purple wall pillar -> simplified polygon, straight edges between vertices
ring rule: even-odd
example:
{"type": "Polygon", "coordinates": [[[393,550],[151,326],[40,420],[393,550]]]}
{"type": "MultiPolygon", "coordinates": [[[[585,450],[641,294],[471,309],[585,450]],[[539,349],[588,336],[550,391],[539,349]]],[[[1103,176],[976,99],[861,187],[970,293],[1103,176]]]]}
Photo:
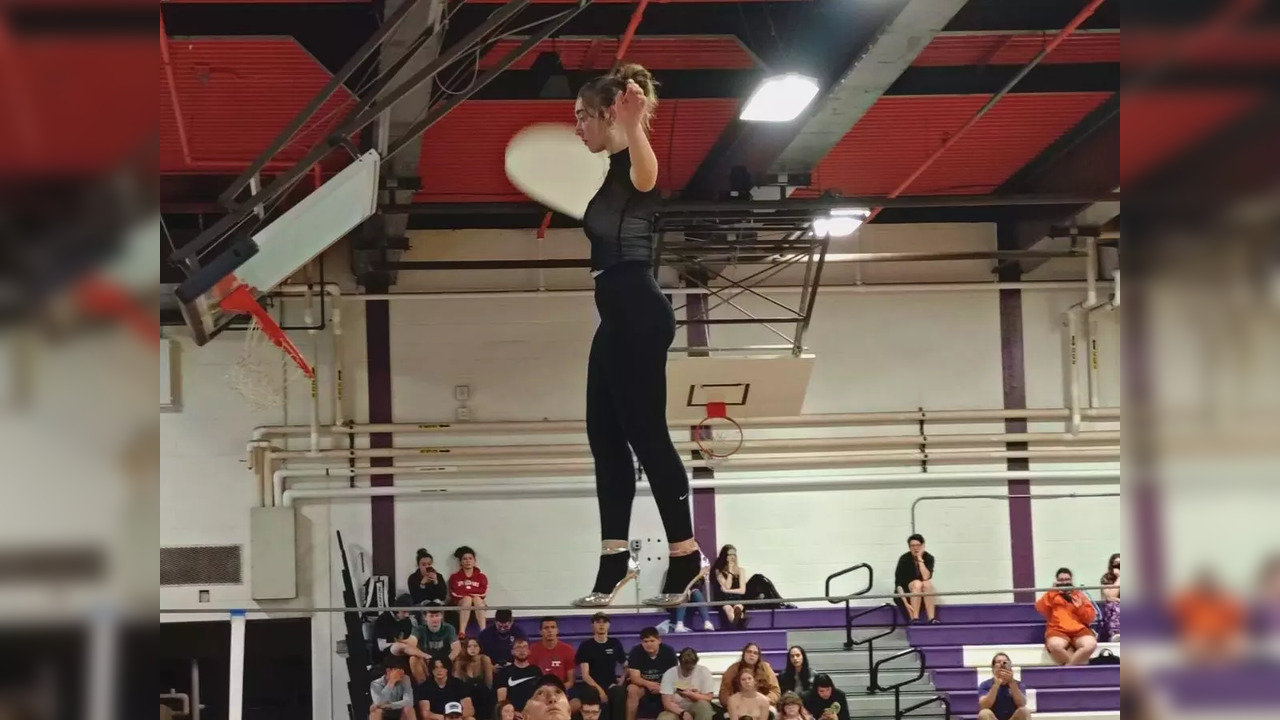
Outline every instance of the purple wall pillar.
{"type": "MultiPolygon", "coordinates": [[[[366,302],[366,345],[368,376],[368,411],[370,423],[393,423],[389,314],[389,305],[387,301],[366,302]]],[[[390,577],[394,588],[395,578],[395,521],[393,497],[374,497],[370,499],[371,515],[371,557],[373,573],[390,577]]],[[[385,433],[370,435],[370,446],[374,448],[388,448],[392,446],[392,435],[385,433]]],[[[394,475],[380,475],[371,477],[371,486],[382,487],[394,485],[394,475]]],[[[371,458],[371,466],[391,466],[393,458],[371,458]]]]}
{"type": "MultiPolygon", "coordinates": [[[[1026,397],[1021,295],[1021,290],[1000,290],[999,297],[1003,391],[1003,405],[1005,409],[1026,409],[1026,397]]],[[[1023,497],[1031,494],[1030,480],[1009,480],[1008,485],[1009,502],[1010,548],[1013,586],[1017,588],[1036,588],[1036,578],[1031,500],[1023,497]]],[[[1019,419],[1005,421],[1005,432],[1010,433],[1026,433],[1027,421],[1019,419]]],[[[1026,458],[1007,459],[1007,470],[1014,472],[1028,470],[1029,464],[1026,458]]],[[[1015,602],[1034,602],[1034,593],[1015,593],[1015,602]]],[[[1010,269],[1011,278],[1002,273],[1001,280],[1017,280],[1022,275],[1016,266],[1010,269]]],[[[1026,443],[1007,443],[1007,451],[1026,450],[1026,443]]]]}
{"type": "MultiPolygon", "coordinates": [[[[692,509],[695,538],[704,555],[714,556],[718,548],[717,542],[715,496],[714,488],[692,490],[692,509]]],[[[687,336],[687,344],[690,348],[699,347],[709,347],[709,326],[704,324],[688,324],[686,328],[687,336]]],[[[691,320],[707,318],[707,297],[703,295],[688,295],[686,306],[686,317],[691,320]]],[[[714,477],[714,470],[698,468],[694,470],[693,477],[697,479],[714,477]]],[[[706,357],[709,353],[690,350],[689,356],[706,357]]],[[[691,429],[691,439],[695,439],[696,429],[691,429]]]]}

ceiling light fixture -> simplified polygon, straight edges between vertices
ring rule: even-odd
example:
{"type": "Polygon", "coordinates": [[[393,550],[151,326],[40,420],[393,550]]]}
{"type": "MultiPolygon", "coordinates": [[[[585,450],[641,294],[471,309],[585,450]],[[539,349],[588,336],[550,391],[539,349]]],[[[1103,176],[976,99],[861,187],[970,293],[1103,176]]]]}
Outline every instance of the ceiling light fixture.
{"type": "Polygon", "coordinates": [[[819,237],[843,237],[853,234],[861,225],[869,215],[869,211],[865,209],[837,209],[831,211],[828,216],[815,218],[812,225],[814,234],[819,237]]]}
{"type": "Polygon", "coordinates": [[[756,122],[788,122],[798,117],[817,95],[819,90],[818,83],[814,78],[796,73],[788,73],[765,79],[749,98],[740,115],[740,120],[756,122]]]}

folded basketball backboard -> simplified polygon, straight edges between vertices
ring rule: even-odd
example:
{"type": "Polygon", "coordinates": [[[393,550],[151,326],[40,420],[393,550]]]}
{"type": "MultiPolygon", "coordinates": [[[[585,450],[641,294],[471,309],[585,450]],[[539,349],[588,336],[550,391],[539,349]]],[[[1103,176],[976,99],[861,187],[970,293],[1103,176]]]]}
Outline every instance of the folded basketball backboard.
{"type": "Polygon", "coordinates": [[[791,356],[777,356],[672,358],[667,363],[667,405],[669,422],[689,421],[695,423],[707,417],[709,405],[722,404],[727,415],[738,420],[765,417],[788,417],[801,414],[815,358],[811,355],[791,356]]]}
{"type": "Polygon", "coordinates": [[[203,268],[179,286],[176,294],[196,343],[202,345],[226,327],[236,313],[223,302],[235,288],[246,288],[254,298],[271,291],[376,212],[380,159],[377,151],[369,151],[258,232],[235,243],[221,255],[205,261],[203,268]]]}

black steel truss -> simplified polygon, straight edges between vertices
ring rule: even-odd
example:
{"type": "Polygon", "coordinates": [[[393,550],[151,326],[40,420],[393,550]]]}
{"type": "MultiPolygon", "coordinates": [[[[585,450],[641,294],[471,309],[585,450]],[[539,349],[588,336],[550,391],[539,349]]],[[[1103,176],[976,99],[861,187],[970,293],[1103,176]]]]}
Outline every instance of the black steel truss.
{"type": "MultiPolygon", "coordinates": [[[[330,95],[372,56],[415,4],[431,0],[408,0],[356,53],[300,114],[224,193],[221,200],[230,206],[230,212],[190,241],[172,251],[169,259],[195,281],[206,282],[201,271],[201,254],[237,235],[241,226],[283,196],[318,163],[340,146],[354,151],[350,139],[405,97],[463,56],[501,37],[504,27],[528,6],[531,0],[512,0],[500,6],[456,43],[444,50],[409,77],[391,87],[392,81],[441,26],[424,28],[401,56],[381,70],[380,76],[360,95],[325,139],[314,146],[291,169],[275,176],[272,182],[241,203],[234,199],[282,148],[291,142],[296,131],[312,118],[330,95]]],[[[547,18],[536,28],[528,29],[520,45],[508,53],[492,68],[477,78],[467,91],[450,95],[432,105],[422,118],[388,146],[388,155],[396,152],[514,63],[529,50],[558,31],[592,1],[578,0],[574,4],[547,18]]],[[[202,294],[206,288],[187,287],[184,294],[189,297],[202,294]]]]}
{"type": "MultiPolygon", "coordinates": [[[[741,203],[742,207],[716,206],[705,209],[681,209],[677,204],[663,210],[656,222],[655,274],[667,267],[677,271],[683,285],[706,292],[700,299],[701,309],[693,318],[676,321],[682,325],[757,324],[781,339],[791,355],[804,353],[803,339],[812,318],[829,242],[812,231],[814,212],[808,208],[785,208],[762,212],[756,203],[741,203]],[[797,301],[792,305],[762,291],[766,283],[783,271],[803,266],[804,272],[797,301]],[[736,301],[743,296],[768,305],[771,315],[758,315],[736,301]],[[714,316],[715,310],[727,307],[731,313],[714,316]],[[730,269],[746,269],[743,276],[730,269]]],[[[675,307],[678,316],[688,303],[675,307]]]]}

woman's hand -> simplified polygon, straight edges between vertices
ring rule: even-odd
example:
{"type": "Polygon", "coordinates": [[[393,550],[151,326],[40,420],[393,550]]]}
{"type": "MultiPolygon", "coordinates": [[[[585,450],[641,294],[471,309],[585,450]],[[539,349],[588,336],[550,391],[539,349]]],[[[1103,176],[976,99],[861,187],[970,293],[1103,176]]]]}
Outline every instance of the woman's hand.
{"type": "Polygon", "coordinates": [[[638,129],[642,126],[648,106],[649,101],[639,86],[633,81],[628,81],[626,86],[619,94],[615,102],[616,121],[622,125],[624,129],[638,129]]]}

